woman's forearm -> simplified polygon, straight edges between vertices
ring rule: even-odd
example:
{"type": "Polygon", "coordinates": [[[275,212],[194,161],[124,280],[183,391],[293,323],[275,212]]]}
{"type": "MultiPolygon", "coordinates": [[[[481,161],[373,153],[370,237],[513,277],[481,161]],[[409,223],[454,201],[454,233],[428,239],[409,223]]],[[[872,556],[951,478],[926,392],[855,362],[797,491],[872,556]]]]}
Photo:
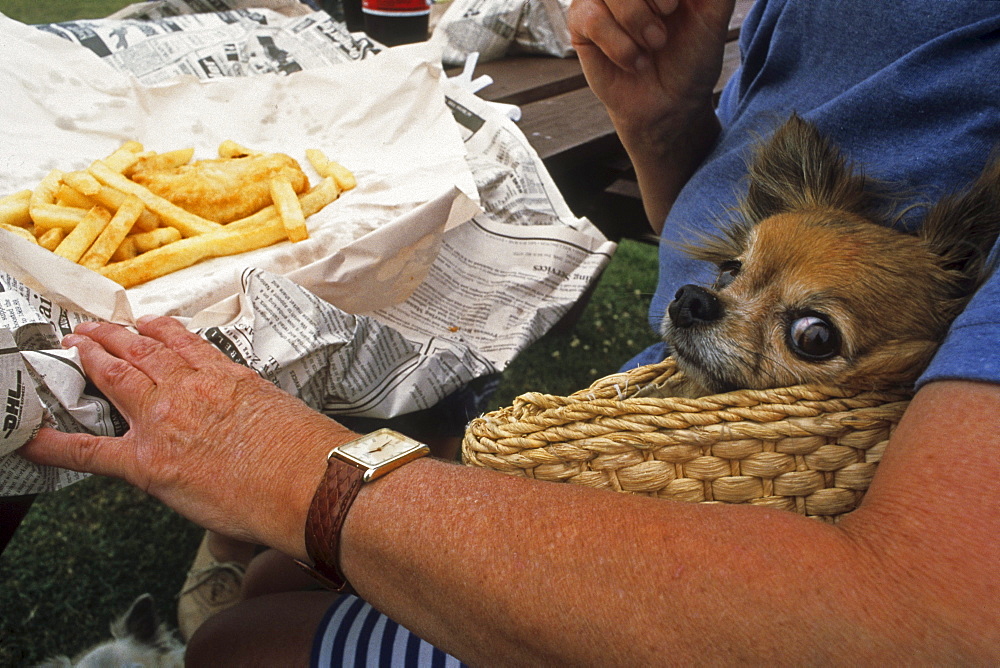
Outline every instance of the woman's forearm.
{"type": "Polygon", "coordinates": [[[850,541],[840,529],[789,513],[758,508],[675,503],[560,484],[527,480],[424,460],[400,469],[364,491],[347,518],[341,552],[344,571],[362,596],[419,635],[475,665],[582,663],[652,665],[664,662],[748,662],[767,657],[812,662],[831,659],[840,650],[848,656],[873,656],[892,635],[879,615],[892,607],[879,600],[879,561],[850,541]]]}
{"type": "Polygon", "coordinates": [[[682,188],[711,151],[720,133],[720,124],[711,106],[678,120],[672,128],[654,136],[648,132],[632,133],[624,129],[619,130],[619,135],[625,147],[635,171],[646,215],[654,232],[658,234],[662,231],[665,219],[682,188]]]}

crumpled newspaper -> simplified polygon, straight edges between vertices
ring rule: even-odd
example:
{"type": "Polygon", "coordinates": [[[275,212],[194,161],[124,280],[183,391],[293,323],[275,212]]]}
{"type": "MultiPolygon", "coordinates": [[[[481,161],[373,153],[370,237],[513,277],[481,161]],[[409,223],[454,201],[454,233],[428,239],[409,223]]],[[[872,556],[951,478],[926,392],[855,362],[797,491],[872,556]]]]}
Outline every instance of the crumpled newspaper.
{"type": "Polygon", "coordinates": [[[434,28],[431,39],[441,45],[443,52],[443,63],[447,66],[461,66],[470,54],[479,52],[481,63],[497,59],[509,54],[536,54],[566,57],[574,54],[566,17],[571,0],[453,0],[434,28]]]}

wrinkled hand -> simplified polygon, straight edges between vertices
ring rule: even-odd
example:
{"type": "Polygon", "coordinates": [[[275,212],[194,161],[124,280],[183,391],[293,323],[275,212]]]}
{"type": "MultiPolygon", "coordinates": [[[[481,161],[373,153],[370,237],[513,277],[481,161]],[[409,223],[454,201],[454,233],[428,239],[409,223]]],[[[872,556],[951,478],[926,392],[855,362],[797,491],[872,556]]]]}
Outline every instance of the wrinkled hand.
{"type": "Polygon", "coordinates": [[[666,122],[680,123],[686,115],[712,110],[712,92],[720,74],[728,24],[736,0],[574,0],[569,11],[569,24],[573,41],[590,86],[608,109],[618,131],[627,137],[634,132],[660,131],[666,122]]]}
{"type": "Polygon", "coordinates": [[[352,433],[261,378],[254,371],[233,362],[171,317],[140,320],[137,335],[115,324],[83,323],[62,344],[78,348],[86,374],[121,412],[131,426],[125,436],[114,438],[44,429],[19,453],[38,463],[122,478],[156,497],[203,527],[243,540],[273,546],[293,556],[303,556],[302,535],[307,507],[326,466],[325,456],[333,446],[355,437],[352,433]]]}

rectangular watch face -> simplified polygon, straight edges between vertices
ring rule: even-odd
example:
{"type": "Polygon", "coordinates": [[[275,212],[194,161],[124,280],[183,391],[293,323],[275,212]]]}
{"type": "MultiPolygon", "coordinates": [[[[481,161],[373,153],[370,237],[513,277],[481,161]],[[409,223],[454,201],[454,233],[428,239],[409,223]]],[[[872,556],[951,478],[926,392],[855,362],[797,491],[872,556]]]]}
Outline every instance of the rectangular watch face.
{"type": "Polygon", "coordinates": [[[400,463],[419,456],[423,454],[428,450],[427,446],[421,443],[389,429],[380,429],[339,447],[336,451],[339,455],[354,461],[362,467],[368,469],[365,476],[366,480],[377,477],[378,471],[373,470],[390,463],[400,463]]]}

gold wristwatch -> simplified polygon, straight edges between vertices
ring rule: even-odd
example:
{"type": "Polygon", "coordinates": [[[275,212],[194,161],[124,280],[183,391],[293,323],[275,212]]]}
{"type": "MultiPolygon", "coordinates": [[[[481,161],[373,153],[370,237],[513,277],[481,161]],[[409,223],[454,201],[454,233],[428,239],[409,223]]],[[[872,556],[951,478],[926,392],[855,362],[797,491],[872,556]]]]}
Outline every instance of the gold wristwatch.
{"type": "Polygon", "coordinates": [[[313,497],[305,524],[305,545],[312,565],[299,561],[299,565],[330,589],[342,592],[347,583],[339,568],[339,553],[340,535],[345,517],[362,485],[430,452],[428,446],[390,429],[380,429],[332,449],[329,454],[327,470],[313,497]]]}

